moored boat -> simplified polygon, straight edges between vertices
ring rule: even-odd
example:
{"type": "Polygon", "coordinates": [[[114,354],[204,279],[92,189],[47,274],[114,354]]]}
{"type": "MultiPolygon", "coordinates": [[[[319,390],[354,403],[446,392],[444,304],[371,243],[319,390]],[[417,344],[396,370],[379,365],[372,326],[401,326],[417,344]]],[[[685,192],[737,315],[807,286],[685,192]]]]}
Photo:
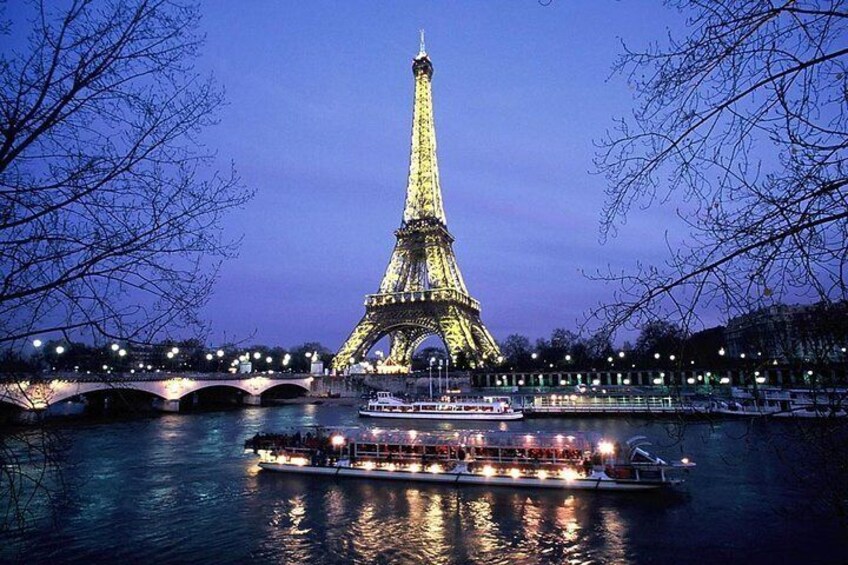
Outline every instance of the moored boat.
{"type": "Polygon", "coordinates": [[[777,389],[762,387],[758,390],[733,387],[730,398],[712,400],[707,413],[729,416],[768,416],[776,418],[800,418],[804,419],[841,418],[848,416],[846,409],[846,399],[848,399],[848,390],[840,389],[809,390],[805,389],[777,389]]]}
{"type": "Polygon", "coordinates": [[[685,458],[679,462],[669,462],[647,451],[645,437],[636,437],[622,444],[591,434],[513,433],[488,431],[426,432],[358,428],[336,429],[317,429],[305,433],[259,436],[247,442],[246,447],[259,455],[261,469],[274,472],[407,481],[537,488],[636,491],[653,490],[675,486],[683,481],[674,472],[692,468],[695,464],[685,458]]]}
{"type": "Polygon", "coordinates": [[[377,397],[359,409],[359,416],[364,417],[402,419],[457,420],[488,421],[518,420],[523,418],[523,412],[513,408],[507,397],[485,397],[478,399],[459,400],[450,398],[434,400],[407,402],[395,397],[388,392],[377,392],[377,397]]]}

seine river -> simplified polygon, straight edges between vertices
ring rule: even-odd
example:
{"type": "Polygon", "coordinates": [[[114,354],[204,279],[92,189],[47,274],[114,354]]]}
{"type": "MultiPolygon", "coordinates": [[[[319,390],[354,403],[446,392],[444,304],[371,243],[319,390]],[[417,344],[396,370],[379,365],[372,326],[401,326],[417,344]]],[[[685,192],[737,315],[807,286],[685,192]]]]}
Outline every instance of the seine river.
{"type": "Polygon", "coordinates": [[[301,425],[358,423],[353,407],[294,405],[164,416],[130,421],[66,424],[60,430],[68,445],[66,476],[74,491],[58,512],[34,517],[29,532],[0,540],[0,561],[93,563],[182,562],[371,563],[482,563],[487,565],[533,563],[829,563],[848,560],[848,546],[832,518],[815,513],[817,486],[799,482],[771,444],[782,423],[749,425],[738,421],[688,424],[679,438],[673,427],[659,423],[604,419],[536,420],[492,426],[513,430],[598,430],[618,440],[641,434],[654,440],[654,450],[671,458],[690,457],[698,465],[679,494],[576,493],[425,485],[291,477],[257,472],[256,459],[243,452],[243,441],[256,433],[301,425]]]}

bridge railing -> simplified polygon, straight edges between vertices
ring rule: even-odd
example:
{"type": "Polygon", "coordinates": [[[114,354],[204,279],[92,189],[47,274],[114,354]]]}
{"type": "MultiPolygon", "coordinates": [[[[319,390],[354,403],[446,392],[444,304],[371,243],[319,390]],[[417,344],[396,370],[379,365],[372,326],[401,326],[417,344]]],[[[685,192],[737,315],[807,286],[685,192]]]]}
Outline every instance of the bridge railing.
{"type": "Polygon", "coordinates": [[[298,380],[309,378],[315,376],[308,373],[275,373],[271,374],[255,373],[235,373],[177,372],[93,373],[69,372],[52,372],[52,373],[9,375],[0,375],[0,384],[14,384],[22,381],[46,383],[57,380],[61,381],[85,383],[96,382],[146,382],[165,381],[173,379],[187,379],[201,381],[248,380],[258,378],[263,378],[277,381],[298,380]]]}

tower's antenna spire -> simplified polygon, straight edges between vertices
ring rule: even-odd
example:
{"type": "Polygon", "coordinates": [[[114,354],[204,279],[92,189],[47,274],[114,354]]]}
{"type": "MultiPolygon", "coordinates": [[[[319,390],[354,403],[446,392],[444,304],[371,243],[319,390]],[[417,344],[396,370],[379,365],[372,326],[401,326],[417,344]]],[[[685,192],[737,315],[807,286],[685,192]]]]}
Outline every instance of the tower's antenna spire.
{"type": "Polygon", "coordinates": [[[422,29],[419,30],[420,34],[420,41],[419,56],[426,55],[425,40],[425,31],[422,29]]]}

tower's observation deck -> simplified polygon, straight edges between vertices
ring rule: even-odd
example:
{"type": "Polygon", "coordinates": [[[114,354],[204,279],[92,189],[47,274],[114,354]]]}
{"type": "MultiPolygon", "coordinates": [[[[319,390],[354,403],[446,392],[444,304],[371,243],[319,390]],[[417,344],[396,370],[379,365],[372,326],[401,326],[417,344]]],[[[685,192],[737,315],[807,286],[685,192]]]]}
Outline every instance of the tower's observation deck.
{"type": "Polygon", "coordinates": [[[480,304],[469,295],[452,247],[454,239],[448,230],[442,198],[437,157],[431,86],[433,65],[426,52],[422,36],[421,49],[412,64],[415,87],[410,162],[403,218],[400,228],[395,231],[396,244],[378,292],[365,296],[366,313],[335,357],[334,368],[340,370],[361,359],[378,340],[385,336],[390,338],[390,354],[385,364],[400,368],[409,368],[415,348],[429,335],[440,335],[455,362],[461,355],[471,366],[478,366],[500,355],[498,346],[479,318],[480,304]]]}

